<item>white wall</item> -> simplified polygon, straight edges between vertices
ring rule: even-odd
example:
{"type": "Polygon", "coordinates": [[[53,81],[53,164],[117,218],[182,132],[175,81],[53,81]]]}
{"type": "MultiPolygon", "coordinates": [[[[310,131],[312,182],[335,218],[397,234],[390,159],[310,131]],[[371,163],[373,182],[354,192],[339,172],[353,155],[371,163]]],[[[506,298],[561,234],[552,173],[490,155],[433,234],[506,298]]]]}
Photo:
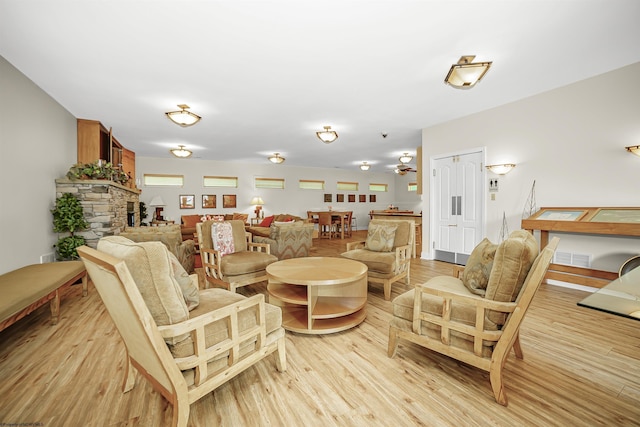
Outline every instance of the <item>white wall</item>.
{"type": "MultiPolygon", "coordinates": [[[[271,164],[266,159],[262,165],[192,159],[136,157],[136,177],[141,180],[144,174],[180,174],[185,176],[185,186],[180,188],[146,187],[141,185],[142,193],[139,199],[148,204],[155,195],[161,196],[166,205],[163,212],[165,219],[172,219],[179,223],[181,215],[194,214],[243,212],[255,216],[253,207],[249,203],[253,196],[261,196],[265,203],[263,207],[264,215],[285,213],[306,217],[306,210],[326,210],[330,206],[335,210],[352,210],[357,219],[358,229],[365,229],[369,220],[368,212],[373,209],[385,209],[390,203],[408,209],[420,209],[420,197],[407,191],[408,176],[398,177],[394,173],[326,168],[305,168],[271,164]],[[203,188],[203,176],[238,176],[238,189],[203,188]],[[254,177],[285,178],[285,190],[269,189],[255,190],[254,185],[254,177]],[[297,187],[300,179],[325,180],[325,190],[302,190],[297,187]],[[196,209],[179,209],[179,196],[184,194],[195,195],[196,209]],[[202,209],[201,199],[203,194],[213,194],[217,196],[217,209],[202,209]],[[337,181],[359,182],[358,192],[337,191],[336,186],[337,181]],[[223,194],[235,194],[237,199],[237,207],[225,209],[221,206],[223,194]],[[388,183],[389,193],[371,193],[368,189],[369,183],[388,183]],[[336,193],[345,194],[345,203],[336,203],[336,193]],[[332,194],[333,203],[324,203],[324,193],[332,194]],[[348,202],[348,194],[356,194],[356,203],[348,202]],[[376,194],[376,203],[369,203],[369,194],[376,194]],[[365,194],[367,202],[361,204],[358,195],[365,194]]],[[[148,214],[147,221],[151,220],[154,208],[148,206],[147,210],[148,214]]]]}
{"type": "Polygon", "coordinates": [[[40,255],[53,252],[57,236],[52,230],[53,226],[51,213],[55,200],[55,179],[63,176],[71,165],[76,162],[76,118],[0,56],[0,258],[0,274],[22,266],[40,262],[40,255]]]}
{"type": "MultiPolygon", "coordinates": [[[[494,241],[498,240],[504,211],[510,231],[520,228],[521,217],[534,180],[537,207],[640,206],[640,192],[637,188],[640,177],[640,158],[625,151],[624,147],[640,143],[640,62],[618,70],[519,101],[422,130],[423,164],[429,166],[429,160],[433,155],[482,146],[487,148],[487,164],[516,163],[517,167],[507,175],[499,177],[499,190],[495,201],[489,201],[487,184],[487,237],[494,241]]],[[[640,253],[640,239],[586,236],[561,233],[559,250],[593,255],[594,267],[616,271],[623,260],[634,254],[640,253]]],[[[424,172],[423,211],[428,214],[430,173],[424,172]]],[[[425,226],[423,240],[430,243],[429,228],[425,226]]],[[[487,180],[497,176],[488,172],[487,180]]],[[[425,244],[424,248],[428,251],[432,244],[425,244]]]]}

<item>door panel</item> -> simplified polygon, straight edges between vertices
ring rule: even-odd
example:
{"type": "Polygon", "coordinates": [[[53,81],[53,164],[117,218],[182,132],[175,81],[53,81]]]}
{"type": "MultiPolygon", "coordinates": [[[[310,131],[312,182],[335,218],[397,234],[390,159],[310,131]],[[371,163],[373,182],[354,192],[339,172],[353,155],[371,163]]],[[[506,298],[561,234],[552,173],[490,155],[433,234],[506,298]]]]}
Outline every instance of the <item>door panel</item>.
{"type": "Polygon", "coordinates": [[[434,239],[433,246],[435,259],[461,264],[465,264],[469,255],[482,238],[483,230],[483,207],[484,201],[483,182],[484,172],[482,168],[483,151],[451,156],[432,160],[433,192],[433,217],[434,239]]]}

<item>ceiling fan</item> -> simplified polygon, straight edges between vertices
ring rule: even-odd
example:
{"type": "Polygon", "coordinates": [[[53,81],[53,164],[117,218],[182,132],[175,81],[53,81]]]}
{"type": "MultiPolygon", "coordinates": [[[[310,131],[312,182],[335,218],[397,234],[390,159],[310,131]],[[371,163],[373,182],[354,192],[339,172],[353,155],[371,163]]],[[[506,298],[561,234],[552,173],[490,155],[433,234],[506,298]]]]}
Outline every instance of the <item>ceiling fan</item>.
{"type": "Polygon", "coordinates": [[[413,168],[409,165],[401,162],[402,163],[398,164],[394,170],[394,172],[400,175],[405,175],[409,172],[417,172],[417,170],[413,168]]]}

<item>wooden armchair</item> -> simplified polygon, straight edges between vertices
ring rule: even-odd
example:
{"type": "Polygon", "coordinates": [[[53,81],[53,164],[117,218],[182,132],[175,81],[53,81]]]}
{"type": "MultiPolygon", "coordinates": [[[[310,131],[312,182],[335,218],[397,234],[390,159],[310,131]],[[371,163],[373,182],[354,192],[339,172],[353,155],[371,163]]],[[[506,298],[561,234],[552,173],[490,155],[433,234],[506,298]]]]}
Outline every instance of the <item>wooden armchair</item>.
{"type": "Polygon", "coordinates": [[[136,382],[132,367],[149,380],[151,384],[173,407],[172,426],[186,426],[189,418],[190,405],[272,353],[277,352],[276,366],[279,371],[286,371],[285,334],[281,324],[282,316],[280,308],[265,303],[263,294],[249,298],[221,289],[209,289],[197,291],[197,275],[178,277],[167,255],[167,249],[159,242],[134,243],[121,241],[119,235],[101,239],[97,250],[84,246],[78,248],[78,252],[125,345],[128,361],[123,386],[123,393],[131,390],[136,382]],[[195,293],[185,294],[182,281],[185,277],[191,280],[190,286],[195,288],[195,293]],[[186,306],[186,297],[191,303],[186,306]]]}
{"type": "Polygon", "coordinates": [[[391,284],[403,278],[408,285],[410,280],[410,264],[413,241],[415,234],[415,225],[413,221],[401,220],[381,220],[377,219],[370,221],[367,240],[347,243],[347,251],[341,254],[342,257],[362,262],[368,266],[368,282],[383,283],[384,299],[389,301],[391,297],[391,284]]]}
{"type": "MultiPolygon", "coordinates": [[[[502,369],[512,348],[517,358],[522,359],[523,355],[519,340],[519,328],[530,304],[545,275],[559,240],[556,236],[537,256],[537,244],[532,235],[521,229],[495,248],[495,259],[491,256],[492,267],[484,297],[476,294],[466,287],[460,278],[444,276],[436,277],[393,300],[393,316],[389,331],[388,354],[390,358],[395,355],[399,339],[405,339],[488,372],[496,402],[506,406],[507,402],[502,376],[502,369]],[[525,237],[522,233],[529,234],[530,238],[525,237]]],[[[453,268],[460,273],[463,268],[453,268]]]]}
{"type": "Polygon", "coordinates": [[[267,280],[266,268],[269,264],[278,261],[277,257],[270,254],[270,245],[266,243],[255,243],[251,241],[252,237],[251,233],[245,231],[244,222],[239,220],[232,220],[221,223],[231,225],[231,235],[221,238],[216,249],[212,236],[212,227],[216,227],[221,222],[207,221],[196,224],[196,228],[200,247],[200,253],[207,283],[216,286],[225,288],[234,293],[238,287],[267,280]],[[225,254],[225,247],[227,251],[232,242],[232,252],[225,254]]]}

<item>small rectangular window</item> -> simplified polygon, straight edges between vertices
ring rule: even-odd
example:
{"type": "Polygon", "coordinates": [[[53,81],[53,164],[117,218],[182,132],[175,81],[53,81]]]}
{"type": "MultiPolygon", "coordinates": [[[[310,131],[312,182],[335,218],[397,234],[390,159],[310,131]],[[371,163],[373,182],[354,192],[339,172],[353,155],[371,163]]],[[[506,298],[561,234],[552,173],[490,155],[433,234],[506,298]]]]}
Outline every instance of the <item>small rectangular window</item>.
{"type": "Polygon", "coordinates": [[[388,190],[388,184],[370,183],[369,186],[369,191],[376,192],[387,192],[388,190]]]}
{"type": "Polygon", "coordinates": [[[323,190],[324,188],[324,181],[320,180],[299,180],[299,187],[300,189],[311,190],[323,190]]]}
{"type": "Polygon", "coordinates": [[[407,190],[410,192],[416,192],[417,190],[417,184],[416,182],[412,182],[408,184],[408,186],[407,190]]]}
{"type": "Polygon", "coordinates": [[[337,190],[348,191],[357,191],[358,189],[358,182],[344,182],[338,181],[337,184],[337,190]]]}
{"type": "Polygon", "coordinates": [[[255,178],[255,189],[284,189],[285,180],[281,178],[255,178]]]}
{"type": "Polygon", "coordinates": [[[144,186],[171,186],[182,187],[184,184],[184,175],[152,174],[144,174],[143,176],[144,186]]]}
{"type": "Polygon", "coordinates": [[[211,176],[203,176],[203,187],[216,187],[237,188],[238,186],[238,177],[211,176]]]}

